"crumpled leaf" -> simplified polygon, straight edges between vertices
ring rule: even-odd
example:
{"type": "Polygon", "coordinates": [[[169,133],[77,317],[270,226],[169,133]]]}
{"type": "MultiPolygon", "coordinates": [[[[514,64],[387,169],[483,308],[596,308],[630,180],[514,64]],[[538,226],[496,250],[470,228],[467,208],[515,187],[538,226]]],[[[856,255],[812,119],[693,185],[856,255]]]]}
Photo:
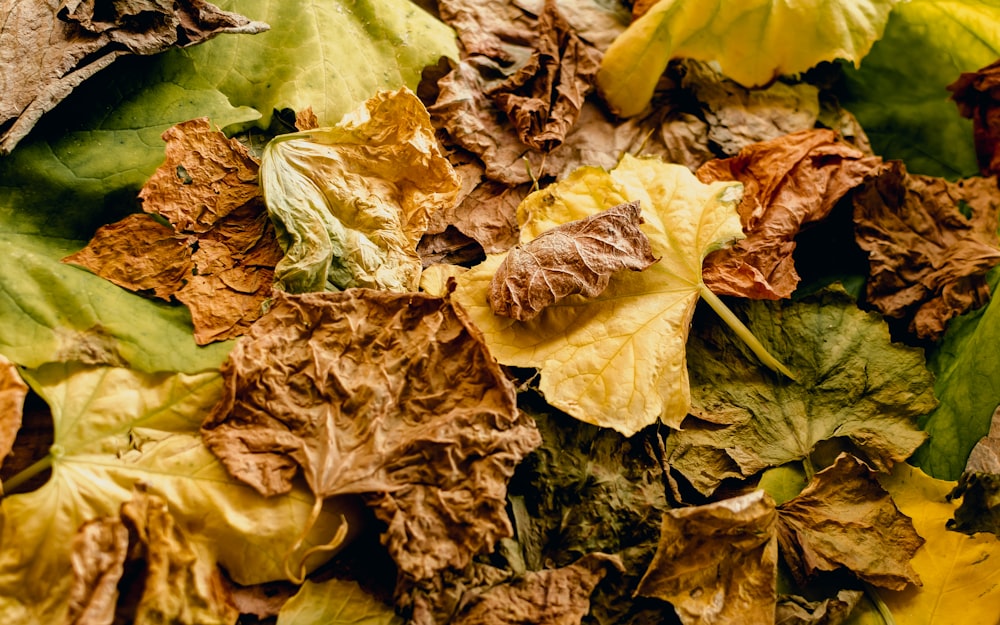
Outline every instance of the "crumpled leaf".
{"type": "Polygon", "coordinates": [[[411,91],[405,88],[395,92],[380,92],[334,127],[282,135],[268,143],[262,156],[260,179],[267,206],[285,254],[275,269],[276,286],[291,293],[362,287],[402,292],[417,290],[421,261],[414,248],[428,225],[429,215],[454,201],[459,189],[459,180],[439,148],[425,108],[411,91]]]}
{"type": "Polygon", "coordinates": [[[834,131],[818,129],[798,132],[748,146],[731,159],[709,161],[696,172],[702,182],[721,180],[736,180],[744,184],[743,199],[737,208],[746,237],[728,248],[714,252],[705,259],[704,281],[715,293],[753,298],[776,299],[790,297],[799,282],[792,255],[796,247],[795,238],[803,227],[825,218],[844,195],[859,183],[880,162],[839,140],[834,131]]]}
{"type": "Polygon", "coordinates": [[[963,117],[973,119],[974,140],[980,172],[985,176],[1000,174],[1000,110],[997,106],[997,87],[1000,83],[1000,60],[973,72],[963,72],[956,81],[947,86],[963,117]]]}
{"type": "Polygon", "coordinates": [[[544,232],[531,241],[510,249],[491,280],[489,299],[493,313],[521,321],[528,321],[536,317],[542,310],[573,294],[581,294],[585,297],[598,297],[607,287],[613,274],[623,269],[642,271],[658,260],[651,252],[649,240],[641,230],[641,207],[637,201],[616,206],[586,218],[562,224],[544,232]]]}
{"type": "Polygon", "coordinates": [[[834,438],[847,439],[858,456],[880,471],[907,458],[927,437],[916,427],[916,419],[936,406],[932,377],[925,367],[923,351],[892,342],[885,322],[876,313],[865,313],[842,291],[827,290],[801,300],[739,302],[733,306],[759,340],[799,375],[799,383],[774,378],[759,367],[730,331],[716,322],[698,323],[687,345],[692,397],[692,417],[667,438],[665,461],[702,493],[710,495],[725,477],[747,478],[763,469],[808,457],[819,442],[834,438]]]}
{"type": "Polygon", "coordinates": [[[915,531],[911,519],[900,512],[889,495],[876,480],[870,469],[850,454],[842,453],[831,466],[817,473],[801,494],[779,506],[777,534],[783,557],[801,585],[820,571],[834,571],[843,566],[864,581],[880,587],[901,590],[911,583],[920,585],[920,579],[909,562],[924,541],[915,531]]]}
{"type": "Polygon", "coordinates": [[[935,340],[941,336],[948,321],[958,314],[985,304],[990,296],[984,274],[1000,262],[1000,238],[997,234],[1000,193],[995,179],[976,178],[950,183],[942,179],[908,174],[902,162],[894,161],[881,166],[854,194],[856,237],[859,246],[868,253],[870,277],[867,286],[867,300],[887,316],[909,320],[909,330],[919,337],[935,340]]]}
{"type": "Polygon", "coordinates": [[[118,586],[121,581],[129,546],[129,531],[120,518],[111,516],[92,519],[83,523],[74,535],[70,561],[73,574],[72,584],[69,591],[69,605],[65,622],[72,625],[109,624],[114,622],[119,595],[118,586]]]}
{"type": "Polygon", "coordinates": [[[467,599],[450,623],[454,625],[516,625],[527,623],[538,625],[579,625],[590,609],[590,597],[596,586],[611,572],[622,572],[622,564],[619,558],[600,553],[590,553],[567,567],[527,572],[522,576],[509,582],[494,586],[467,599]]]}
{"type": "Polygon", "coordinates": [[[477,554],[512,532],[505,510],[506,483],[519,460],[540,442],[534,424],[516,410],[514,389],[462,313],[449,300],[414,293],[400,294],[355,288],[341,293],[277,294],[271,308],[237,344],[223,368],[224,395],[205,420],[202,431],[205,441],[233,475],[268,496],[288,492],[299,470],[318,499],[340,494],[362,494],[387,527],[382,539],[403,574],[420,581],[447,567],[462,568],[477,554]]]}
{"type": "MultiPolygon", "coordinates": [[[[24,401],[28,392],[28,386],[22,379],[16,366],[0,353],[0,466],[12,450],[22,421],[24,401]]],[[[0,494],[2,494],[2,485],[0,485],[0,494]]]]}
{"type": "Polygon", "coordinates": [[[671,59],[683,57],[718,61],[724,74],[748,87],[768,84],[780,75],[804,72],[820,62],[843,58],[858,64],[882,33],[890,11],[900,0],[812,0],[794,5],[769,0],[735,3],[692,3],[679,0],[661,0],[618,37],[605,54],[598,77],[598,88],[614,112],[625,117],[640,113],[648,104],[658,80],[671,59]]]}
{"type": "Polygon", "coordinates": [[[962,498],[962,502],[955,511],[955,518],[948,523],[949,529],[971,534],[978,532],[989,532],[1000,536],[1000,408],[993,413],[989,434],[981,439],[971,451],[964,470],[955,488],[949,495],[949,499],[962,498]]]}
{"type": "MultiPolygon", "coordinates": [[[[313,506],[313,498],[300,487],[281,499],[266,499],[230,477],[201,441],[198,430],[202,418],[220,396],[221,379],[216,371],[197,374],[145,374],[122,368],[96,367],[74,364],[51,364],[25,373],[28,382],[50,405],[55,426],[54,443],[48,456],[53,471],[49,480],[36,491],[5,496],[0,502],[3,549],[0,553],[0,612],[11,625],[63,622],[67,612],[72,573],[70,566],[72,539],[80,525],[87,520],[117,514],[120,504],[130,499],[133,485],[144,481],[150,493],[163,497],[178,525],[195,533],[238,584],[251,584],[285,578],[281,562],[303,528],[313,506]]],[[[348,514],[347,506],[330,506],[323,512],[322,521],[303,543],[308,547],[327,543],[338,526],[338,514],[348,514]]],[[[11,493],[24,474],[6,481],[11,493]]],[[[311,558],[310,569],[323,562],[323,558],[311,558]]]]}
{"type": "Polygon", "coordinates": [[[774,624],[779,625],[837,625],[844,622],[853,611],[864,594],[860,591],[852,590],[840,590],[835,597],[827,598],[820,601],[808,601],[798,596],[782,596],[777,603],[774,624]]]}
{"type": "Polygon", "coordinates": [[[489,284],[503,257],[497,255],[458,277],[454,298],[466,309],[495,357],[503,364],[541,369],[540,389],[550,404],[583,421],[612,428],[628,436],[659,420],[669,425],[678,425],[690,406],[684,348],[688,325],[701,292],[701,261],[708,252],[742,236],[735,209],[741,190],[739,183],[702,184],[683,166],[625,156],[612,172],[583,167],[563,181],[530,195],[519,209],[523,241],[529,241],[554,226],[585,217],[627,201],[639,201],[653,254],[662,259],[645,271],[622,274],[597,298],[568,297],[557,307],[548,308],[532,321],[520,322],[494,315],[487,302],[489,284]]]}
{"type": "Polygon", "coordinates": [[[775,535],[776,510],[773,500],[761,489],[744,495],[699,506],[667,510],[664,515],[660,542],[653,560],[637,590],[637,594],[656,597],[672,603],[683,624],[714,625],[728,624],[767,625],[774,623],[778,545],[775,535]]]}
{"type": "Polygon", "coordinates": [[[125,54],[147,55],[161,52],[173,46],[183,47],[197,44],[221,33],[255,34],[267,30],[268,25],[223,10],[203,0],[184,0],[168,3],[154,0],[101,2],[99,7],[94,0],[46,0],[27,3],[7,3],[0,11],[0,49],[4,50],[4,62],[0,71],[0,155],[7,154],[27,135],[43,114],[52,109],[80,84],[125,54]]]}
{"type": "Polygon", "coordinates": [[[395,614],[392,608],[365,592],[356,582],[333,578],[322,582],[305,581],[298,592],[283,605],[277,617],[277,625],[315,625],[321,623],[325,625],[403,625],[404,620],[395,614]]]}

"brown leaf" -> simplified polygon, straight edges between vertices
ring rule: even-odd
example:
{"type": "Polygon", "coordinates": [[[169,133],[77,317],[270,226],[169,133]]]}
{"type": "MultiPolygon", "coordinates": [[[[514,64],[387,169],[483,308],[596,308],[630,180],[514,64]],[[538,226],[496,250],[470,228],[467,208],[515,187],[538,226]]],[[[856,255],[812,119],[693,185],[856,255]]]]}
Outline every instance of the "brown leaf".
{"type": "Polygon", "coordinates": [[[514,390],[463,313],[446,298],[358,289],[335,293],[277,294],[273,307],[236,346],[222,369],[225,382],[224,396],[203,423],[203,438],[232,474],[266,495],[288,492],[299,469],[317,498],[360,492],[387,527],[383,540],[402,572],[415,579],[426,579],[445,567],[460,568],[512,531],[505,509],[506,484],[519,460],[541,441],[533,423],[516,409],[514,390]]]}
{"type": "Polygon", "coordinates": [[[868,301],[886,316],[909,320],[909,330],[921,338],[936,339],[943,333],[946,324],[952,317],[985,304],[990,297],[984,274],[1000,262],[1000,240],[997,235],[1000,195],[995,178],[972,178],[952,183],[940,178],[908,174],[903,162],[893,161],[878,168],[854,194],[855,239],[869,257],[868,301]]]}
{"type": "MultiPolygon", "coordinates": [[[[4,356],[0,354],[0,466],[12,451],[17,435],[22,425],[24,402],[28,392],[28,386],[22,379],[18,372],[17,366],[4,356]]],[[[0,485],[0,494],[2,494],[2,485],[0,485]]]]}
{"type": "Polygon", "coordinates": [[[478,0],[438,0],[437,5],[442,21],[454,28],[466,56],[481,55],[496,59],[505,65],[515,64],[524,61],[530,53],[530,40],[525,38],[525,33],[531,31],[535,22],[534,17],[511,2],[482,2],[478,0]]]}
{"type": "Polygon", "coordinates": [[[320,128],[318,118],[312,108],[313,107],[308,107],[301,111],[297,111],[295,117],[295,123],[294,123],[296,130],[301,131],[320,128]]]}
{"type": "Polygon", "coordinates": [[[770,625],[774,623],[776,598],[777,542],[775,535],[776,512],[774,502],[764,491],[760,490],[744,495],[700,506],[667,510],[664,515],[660,541],[652,562],[636,591],[638,595],[657,597],[673,604],[682,622],[687,624],[719,625],[723,624],[770,625]]]}
{"type": "Polygon", "coordinates": [[[1000,536],[1000,406],[993,413],[989,434],[980,439],[971,451],[964,470],[956,486],[948,496],[949,500],[961,497],[963,501],[955,511],[954,518],[948,522],[947,528],[969,534],[980,532],[990,532],[1000,536]]]}
{"type": "Polygon", "coordinates": [[[453,625],[519,625],[529,623],[533,625],[579,625],[590,609],[590,596],[599,582],[611,571],[623,571],[623,565],[618,557],[599,553],[592,553],[563,568],[528,572],[513,581],[494,586],[478,593],[468,593],[463,598],[463,604],[457,615],[449,622],[453,625]]]}
{"type": "Polygon", "coordinates": [[[997,106],[1000,101],[1000,60],[993,63],[974,72],[964,72],[951,84],[947,86],[962,116],[973,120],[974,139],[980,170],[983,176],[1000,174],[1000,107],[997,106]]]}
{"type": "Polygon", "coordinates": [[[834,132],[820,129],[799,132],[746,147],[735,157],[707,162],[696,173],[701,181],[736,180],[744,184],[744,195],[738,210],[746,237],[730,247],[713,252],[705,259],[703,276],[706,285],[716,293],[759,299],[779,299],[789,297],[800,280],[791,257],[796,245],[795,237],[805,225],[825,218],[842,196],[859,183],[879,161],[840,141],[834,132]]]}
{"type": "Polygon", "coordinates": [[[118,585],[124,572],[124,565],[128,553],[129,531],[120,518],[106,517],[91,520],[82,525],[74,538],[70,564],[73,571],[73,583],[70,589],[69,608],[65,624],[70,625],[111,625],[114,620],[119,593],[118,585]]]}
{"type": "Polygon", "coordinates": [[[108,66],[117,58],[130,54],[154,54],[172,47],[184,47],[197,44],[222,33],[258,33],[268,29],[266,24],[251,21],[240,15],[224,11],[203,0],[181,0],[170,2],[151,0],[115,0],[98,4],[95,0],[39,0],[31,2],[6,2],[0,10],[0,47],[4,59],[0,66],[0,155],[8,153],[31,129],[42,115],[53,108],[86,79],[108,66]]]}
{"type": "Polygon", "coordinates": [[[545,308],[573,294],[581,294],[586,297],[597,297],[607,288],[612,274],[623,269],[642,271],[658,260],[652,253],[649,240],[639,227],[643,221],[638,201],[619,205],[586,218],[554,227],[527,243],[512,248],[498,268],[490,283],[489,302],[494,313],[522,321],[533,319],[545,308]]]}
{"type": "Polygon", "coordinates": [[[844,567],[869,584],[900,591],[909,583],[920,584],[919,577],[910,564],[910,560],[924,541],[916,532],[910,518],[900,512],[890,496],[875,479],[873,471],[850,454],[841,454],[832,466],[818,473],[800,494],[778,507],[778,537],[784,558],[799,582],[803,584],[818,571],[832,571],[844,567]]]}
{"type": "Polygon", "coordinates": [[[821,601],[809,601],[797,596],[782,596],[777,603],[775,619],[775,625],[836,625],[845,622],[863,596],[862,591],[852,590],[840,590],[835,597],[826,598],[821,601]]]}

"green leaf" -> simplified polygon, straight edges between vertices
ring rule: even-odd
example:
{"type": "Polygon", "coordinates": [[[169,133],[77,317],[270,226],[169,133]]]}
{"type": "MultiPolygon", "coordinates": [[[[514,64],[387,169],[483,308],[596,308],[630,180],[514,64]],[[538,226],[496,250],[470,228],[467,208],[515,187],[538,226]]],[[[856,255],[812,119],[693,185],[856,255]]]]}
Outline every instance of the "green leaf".
{"type": "Polygon", "coordinates": [[[197,71],[236,103],[253,107],[263,114],[262,124],[268,124],[273,109],[291,108],[299,111],[311,106],[321,126],[331,125],[378,91],[407,86],[415,90],[424,66],[435,64],[441,56],[459,57],[454,32],[408,0],[370,0],[363,2],[340,0],[307,3],[264,0],[227,0],[218,3],[221,8],[240,11],[253,19],[266,22],[272,26],[268,32],[227,42],[221,37],[186,51],[197,65],[197,71]]]}
{"type": "MultiPolygon", "coordinates": [[[[27,382],[51,405],[54,425],[54,443],[45,462],[51,462],[52,474],[47,483],[36,491],[4,497],[0,506],[0,611],[8,624],[58,623],[66,609],[72,572],[68,564],[72,538],[80,524],[94,518],[117,514],[120,504],[131,499],[133,485],[142,481],[150,493],[163,497],[181,529],[212,546],[220,563],[239,584],[255,584],[284,578],[282,561],[313,508],[313,497],[299,488],[284,497],[264,499],[249,487],[233,479],[201,441],[199,429],[203,416],[220,397],[221,377],[215,372],[196,374],[141,374],[125,369],[55,363],[26,373],[27,382]]],[[[308,545],[325,543],[338,525],[330,509],[318,525],[326,530],[307,538],[308,545]]],[[[4,486],[16,487],[16,476],[4,486]]]]}
{"type": "Polygon", "coordinates": [[[297,593],[282,606],[277,619],[277,625],[312,625],[320,623],[327,625],[402,625],[405,621],[395,614],[392,608],[382,603],[364,591],[356,582],[334,578],[323,582],[306,581],[297,593]]]}
{"type": "Polygon", "coordinates": [[[855,114],[868,136],[876,153],[886,158],[904,160],[911,172],[954,179],[979,173],[970,121],[961,117],[946,88],[961,72],[974,71],[995,61],[1000,54],[1000,3],[995,0],[912,0],[897,6],[891,14],[882,39],[874,45],[857,70],[845,65],[846,89],[842,96],[842,104],[855,114]]]}

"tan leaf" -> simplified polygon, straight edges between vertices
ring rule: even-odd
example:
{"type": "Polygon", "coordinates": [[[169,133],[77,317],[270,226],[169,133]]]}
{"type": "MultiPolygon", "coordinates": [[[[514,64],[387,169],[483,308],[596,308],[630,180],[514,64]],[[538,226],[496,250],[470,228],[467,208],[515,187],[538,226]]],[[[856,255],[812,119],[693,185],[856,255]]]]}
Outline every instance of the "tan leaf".
{"type": "Polygon", "coordinates": [[[777,559],[778,544],[775,535],[776,512],[774,502],[764,491],[759,490],[748,494],[700,506],[667,510],[664,515],[660,540],[654,557],[635,594],[660,598],[673,604],[683,624],[720,625],[773,625],[775,616],[777,559]]]}
{"type": "Polygon", "coordinates": [[[985,304],[990,297],[984,274],[1000,262],[1000,240],[997,235],[1000,192],[995,178],[972,178],[953,183],[940,178],[908,174],[903,162],[893,161],[882,166],[854,193],[854,216],[857,242],[869,257],[868,301],[889,317],[909,320],[909,330],[921,338],[936,339],[942,334],[948,321],[958,314],[985,304]]]}
{"type": "Polygon", "coordinates": [[[184,0],[168,3],[149,0],[138,2],[122,0],[100,3],[90,0],[40,0],[31,2],[5,2],[0,9],[0,45],[3,61],[0,65],[0,155],[9,153],[47,111],[51,110],[85,80],[108,66],[117,58],[130,54],[153,55],[169,48],[194,45],[222,33],[258,33],[268,29],[266,24],[251,21],[241,15],[223,11],[203,0],[184,0]]]}
{"type": "Polygon", "coordinates": [[[792,260],[796,236],[802,227],[827,216],[841,197],[860,182],[878,161],[843,142],[831,130],[808,130],[745,147],[736,157],[708,162],[698,170],[697,175],[704,182],[736,180],[744,184],[744,197],[737,209],[746,237],[729,248],[717,251],[706,258],[703,275],[706,285],[716,293],[754,298],[777,299],[789,297],[800,280],[792,260]]]}
{"type": "MultiPolygon", "coordinates": [[[[18,372],[17,366],[4,356],[0,354],[0,467],[12,450],[22,423],[24,402],[28,392],[28,386],[22,379],[18,372]]],[[[2,485],[0,485],[0,494],[2,494],[2,485]]]]}
{"type": "Polygon", "coordinates": [[[299,469],[317,498],[360,492],[387,526],[383,539],[403,574],[421,580],[448,566],[459,568],[512,531],[505,509],[506,484],[519,460],[541,441],[532,421],[516,409],[514,390],[461,310],[446,298],[358,289],[338,293],[278,294],[272,307],[237,344],[223,368],[226,393],[203,423],[203,438],[234,476],[267,495],[288,492],[299,469]]]}
{"type": "Polygon", "coordinates": [[[123,574],[129,543],[129,531],[119,517],[102,517],[85,522],[74,537],[70,563],[73,573],[73,580],[69,594],[69,605],[66,625],[111,625],[114,620],[119,593],[118,586],[123,574]]]}
{"type": "Polygon", "coordinates": [[[835,597],[826,598],[820,601],[809,601],[797,596],[782,596],[777,603],[775,618],[775,625],[835,625],[845,622],[863,596],[863,592],[856,590],[840,590],[835,597]]]}
{"type": "Polygon", "coordinates": [[[529,242],[512,248],[502,261],[491,281],[489,296],[490,306],[495,314],[523,321],[533,319],[545,308],[572,294],[581,294],[586,297],[598,297],[607,287],[613,273],[624,269],[642,271],[657,261],[651,250],[649,239],[639,228],[643,222],[639,201],[618,205],[585,218],[557,226],[543,233],[529,242]]]}
{"type": "Polygon", "coordinates": [[[911,519],[899,511],[888,492],[880,485],[869,468],[850,454],[841,454],[832,466],[818,473],[800,494],[778,507],[778,536],[783,556],[802,585],[818,571],[832,571],[844,567],[866,582],[882,587],[900,590],[910,583],[920,584],[919,578],[909,562],[924,541],[915,531],[911,519]]]}

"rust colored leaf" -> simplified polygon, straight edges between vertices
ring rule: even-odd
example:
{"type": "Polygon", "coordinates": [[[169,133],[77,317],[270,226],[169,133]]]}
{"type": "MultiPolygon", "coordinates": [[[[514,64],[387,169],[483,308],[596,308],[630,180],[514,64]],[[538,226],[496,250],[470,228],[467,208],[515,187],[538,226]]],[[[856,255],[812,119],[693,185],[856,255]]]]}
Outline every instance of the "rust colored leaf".
{"type": "Polygon", "coordinates": [[[889,494],[878,482],[869,468],[850,454],[841,454],[832,466],[818,473],[800,494],[778,507],[778,537],[783,556],[798,580],[803,584],[818,571],[831,571],[845,567],[867,583],[899,591],[911,583],[920,584],[919,577],[909,562],[924,541],[917,533],[910,518],[900,512],[889,494]]]}
{"type": "Polygon", "coordinates": [[[514,390],[463,313],[446,298],[354,288],[340,293],[277,294],[273,307],[235,347],[223,369],[225,394],[203,423],[203,439],[232,474],[266,495],[287,492],[299,470],[318,499],[347,493],[362,494],[387,527],[383,539],[403,575],[422,580],[447,567],[461,568],[512,530],[505,509],[506,484],[519,460],[541,441],[533,423],[516,409],[514,390]]]}
{"type": "Polygon", "coordinates": [[[748,146],[732,158],[707,162],[696,173],[704,183],[719,180],[737,180],[744,184],[744,197],[738,209],[746,238],[725,249],[714,252],[705,259],[703,274],[706,285],[716,293],[758,299],[779,299],[789,297],[800,280],[791,257],[796,245],[794,238],[804,226],[827,216],[841,197],[862,181],[864,177],[879,162],[840,140],[833,131],[820,129],[799,132],[748,146]]]}
{"type": "Polygon", "coordinates": [[[958,314],[984,305],[989,300],[989,290],[984,277],[987,271],[1000,262],[1000,240],[997,235],[1000,195],[995,178],[972,178],[952,183],[940,178],[908,174],[902,161],[884,163],[854,194],[855,235],[859,246],[869,254],[868,301],[886,316],[909,320],[909,330],[921,338],[936,339],[942,334],[948,321],[958,314]]]}
{"type": "Polygon", "coordinates": [[[776,510],[773,499],[761,489],[748,494],[700,506],[668,510],[664,513],[660,540],[655,556],[636,591],[638,595],[658,597],[671,603],[684,624],[719,625],[723,624],[770,625],[774,622],[776,600],[777,542],[775,535],[776,510]]]}
{"type": "Polygon", "coordinates": [[[581,294],[586,297],[597,297],[607,288],[612,274],[623,269],[642,271],[657,261],[651,250],[649,239],[639,228],[643,222],[639,201],[619,205],[586,218],[554,227],[527,243],[512,248],[498,268],[490,284],[489,301],[494,314],[524,321],[532,320],[545,308],[570,295],[581,294]]]}
{"type": "Polygon", "coordinates": [[[963,72],[958,79],[947,87],[962,116],[973,120],[974,142],[981,173],[985,176],[1000,174],[1000,105],[1000,60],[993,63],[974,72],[963,72]]]}
{"type": "Polygon", "coordinates": [[[119,595],[118,586],[123,574],[129,546],[129,531],[119,517],[103,517],[86,522],[79,529],[73,540],[73,550],[71,556],[71,566],[73,573],[73,582],[70,590],[68,615],[65,622],[69,625],[110,625],[114,620],[119,595]]]}
{"type": "MultiPolygon", "coordinates": [[[[16,365],[10,361],[4,356],[0,354],[0,466],[4,460],[12,451],[17,435],[22,423],[24,402],[28,392],[28,387],[19,374],[16,365]]],[[[2,485],[0,485],[0,494],[2,494],[2,485]]]]}
{"type": "Polygon", "coordinates": [[[0,155],[8,153],[31,129],[44,113],[52,109],[86,79],[108,66],[117,58],[131,54],[150,55],[175,47],[184,47],[197,44],[222,33],[258,33],[268,29],[266,24],[251,21],[240,15],[224,11],[203,0],[182,0],[171,2],[152,0],[115,0],[99,3],[94,0],[39,0],[31,2],[5,2],[0,9],[0,126],[0,155]]]}
{"type": "Polygon", "coordinates": [[[315,129],[320,127],[317,115],[315,113],[311,107],[308,107],[303,110],[296,112],[295,119],[295,126],[296,130],[301,131],[315,129]]]}

